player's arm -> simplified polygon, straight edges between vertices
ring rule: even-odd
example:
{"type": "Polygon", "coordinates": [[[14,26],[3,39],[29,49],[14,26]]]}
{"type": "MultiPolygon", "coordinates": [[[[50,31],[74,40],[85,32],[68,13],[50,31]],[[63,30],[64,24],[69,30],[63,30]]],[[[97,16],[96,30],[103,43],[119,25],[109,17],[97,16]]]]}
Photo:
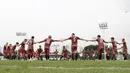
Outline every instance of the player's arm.
{"type": "Polygon", "coordinates": [[[123,48],[123,47],[124,46],[120,47],[123,48]]]}
{"type": "Polygon", "coordinates": [[[38,42],[35,43],[42,43],[46,41],[46,39],[38,42]]]}
{"type": "Polygon", "coordinates": [[[52,40],[52,42],[61,42],[61,40],[52,40]]]}
{"type": "Polygon", "coordinates": [[[22,43],[21,43],[17,46],[19,47],[22,43]]]}
{"type": "Polygon", "coordinates": [[[122,44],[124,43],[120,43],[118,44],[122,44]]]}
{"type": "Polygon", "coordinates": [[[120,45],[120,43],[116,41],[116,43],[120,45]]]}
{"type": "Polygon", "coordinates": [[[33,42],[33,44],[37,44],[37,42],[33,42]]]}
{"type": "Polygon", "coordinates": [[[103,42],[106,43],[110,43],[104,40],[103,42]]]}
{"type": "Polygon", "coordinates": [[[92,42],[96,42],[98,40],[86,40],[92,42]]]}
{"type": "MultiPolygon", "coordinates": [[[[123,42],[124,43],[119,43],[120,45],[125,43],[123,42]]],[[[118,43],[118,42],[117,41],[117,43],[118,43]]]]}
{"type": "Polygon", "coordinates": [[[85,41],[89,41],[88,40],[81,38],[79,38],[79,40],[85,41]]]}
{"type": "MultiPolygon", "coordinates": [[[[21,46],[23,42],[18,45],[19,46],[21,46]]],[[[25,44],[26,44],[26,43],[25,42],[25,44]]]]}
{"type": "Polygon", "coordinates": [[[86,41],[88,42],[90,40],[88,40],[81,38],[78,37],[79,40],[86,41]]]}
{"type": "Polygon", "coordinates": [[[108,43],[113,43],[111,42],[105,42],[108,43]]]}
{"type": "Polygon", "coordinates": [[[69,38],[62,40],[63,41],[61,42],[66,41],[70,39],[72,38],[70,36],[69,38]]]}

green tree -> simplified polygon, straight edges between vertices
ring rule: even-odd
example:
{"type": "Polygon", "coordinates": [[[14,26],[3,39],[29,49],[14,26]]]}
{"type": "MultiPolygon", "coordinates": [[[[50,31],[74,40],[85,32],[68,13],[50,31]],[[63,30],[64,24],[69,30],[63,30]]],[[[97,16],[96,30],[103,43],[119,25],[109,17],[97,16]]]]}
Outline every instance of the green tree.
{"type": "Polygon", "coordinates": [[[87,45],[89,46],[85,46],[84,49],[85,50],[89,49],[89,50],[93,49],[92,50],[96,51],[98,46],[99,45],[87,45]]]}

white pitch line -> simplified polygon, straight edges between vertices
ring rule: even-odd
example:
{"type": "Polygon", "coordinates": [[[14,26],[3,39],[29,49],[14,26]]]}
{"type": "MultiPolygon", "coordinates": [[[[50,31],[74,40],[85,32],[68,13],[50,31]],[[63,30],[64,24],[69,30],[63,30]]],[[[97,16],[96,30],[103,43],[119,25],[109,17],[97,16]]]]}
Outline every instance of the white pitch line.
{"type": "Polygon", "coordinates": [[[41,66],[37,67],[28,67],[31,68],[37,68],[50,69],[57,69],[70,70],[91,70],[98,69],[101,70],[99,69],[106,70],[130,70],[130,68],[126,68],[118,67],[81,67],[77,68],[71,67],[72,68],[60,67],[46,67],[41,66]]]}
{"type": "MultiPolygon", "coordinates": [[[[130,70],[130,68],[126,67],[76,67],[78,68],[72,67],[69,68],[65,67],[54,67],[40,66],[27,66],[27,68],[34,69],[32,68],[43,69],[55,69],[68,70],[130,70]]],[[[13,68],[22,68],[22,66],[12,65],[13,66],[7,65],[0,65],[0,67],[4,67],[13,68]]]]}

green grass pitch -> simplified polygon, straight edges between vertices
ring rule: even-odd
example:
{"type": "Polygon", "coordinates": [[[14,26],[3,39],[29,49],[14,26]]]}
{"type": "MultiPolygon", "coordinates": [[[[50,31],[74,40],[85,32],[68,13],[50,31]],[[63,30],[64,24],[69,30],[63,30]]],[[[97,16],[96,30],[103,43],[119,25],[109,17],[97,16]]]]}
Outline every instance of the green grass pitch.
{"type": "Polygon", "coordinates": [[[88,61],[90,60],[82,61],[15,61],[1,60],[0,63],[0,73],[130,73],[130,61],[88,61]]]}

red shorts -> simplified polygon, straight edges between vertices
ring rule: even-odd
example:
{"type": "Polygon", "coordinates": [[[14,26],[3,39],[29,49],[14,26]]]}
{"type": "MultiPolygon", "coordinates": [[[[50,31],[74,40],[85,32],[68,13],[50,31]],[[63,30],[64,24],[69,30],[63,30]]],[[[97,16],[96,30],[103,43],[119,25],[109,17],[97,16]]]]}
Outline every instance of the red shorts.
{"type": "Polygon", "coordinates": [[[126,56],[127,56],[127,49],[124,49],[123,51],[123,55],[126,56]]]}
{"type": "Polygon", "coordinates": [[[25,49],[24,48],[20,48],[18,52],[18,56],[25,56],[25,49]]]}
{"type": "Polygon", "coordinates": [[[11,56],[10,50],[7,50],[6,52],[7,56],[11,56]]]}
{"type": "Polygon", "coordinates": [[[68,58],[69,57],[68,53],[62,53],[62,56],[68,58]]]}
{"type": "Polygon", "coordinates": [[[15,54],[15,53],[12,49],[10,52],[11,56],[14,56],[15,54]]]}
{"type": "Polygon", "coordinates": [[[50,49],[49,48],[45,48],[45,50],[44,48],[45,54],[49,55],[50,53],[50,49]]]}
{"type": "Polygon", "coordinates": [[[113,54],[117,54],[117,49],[114,49],[113,52],[113,54]]]}
{"type": "Polygon", "coordinates": [[[117,55],[117,50],[115,48],[113,51],[113,56],[116,57],[117,55]]]}
{"type": "Polygon", "coordinates": [[[77,52],[77,46],[72,46],[72,49],[71,50],[73,54],[76,50],[77,52]]]}
{"type": "Polygon", "coordinates": [[[7,57],[7,51],[5,50],[3,52],[5,57],[6,55],[7,57]]]}
{"type": "Polygon", "coordinates": [[[104,52],[104,49],[103,48],[99,49],[98,47],[98,54],[100,54],[104,52]]]}
{"type": "Polygon", "coordinates": [[[40,53],[37,53],[38,58],[40,55],[40,53]]]}
{"type": "Polygon", "coordinates": [[[27,52],[27,54],[32,56],[34,51],[33,49],[28,49],[27,52]]]}

